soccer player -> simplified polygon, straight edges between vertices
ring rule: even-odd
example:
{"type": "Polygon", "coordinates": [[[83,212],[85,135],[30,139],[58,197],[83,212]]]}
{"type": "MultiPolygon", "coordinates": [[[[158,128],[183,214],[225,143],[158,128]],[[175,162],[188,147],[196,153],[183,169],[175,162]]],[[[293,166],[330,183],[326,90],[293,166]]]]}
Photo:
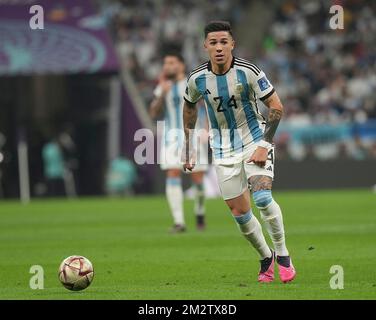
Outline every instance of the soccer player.
{"type": "MultiPolygon", "coordinates": [[[[181,174],[182,169],[181,162],[181,151],[183,147],[184,138],[183,121],[183,97],[186,84],[185,66],[183,57],[178,53],[173,52],[165,55],[162,71],[159,79],[159,83],[154,92],[154,97],[150,107],[150,115],[155,119],[164,111],[164,130],[160,154],[161,169],[166,171],[166,196],[173,218],[174,224],[171,230],[172,233],[178,233],[186,231],[186,227],[183,208],[183,192],[181,174]]],[[[203,184],[203,178],[208,166],[207,149],[202,143],[202,162],[191,175],[192,181],[195,188],[195,205],[196,225],[198,230],[205,230],[205,225],[204,212],[205,214],[204,200],[205,196],[203,184]]]]}
{"type": "Polygon", "coordinates": [[[273,138],[283,113],[283,106],[276,92],[263,71],[257,66],[246,60],[232,56],[232,52],[235,45],[230,24],[224,21],[213,21],[206,25],[204,47],[209,57],[209,61],[202,64],[190,73],[184,97],[184,108],[185,150],[182,156],[184,170],[192,170],[194,166],[194,150],[190,138],[191,132],[195,127],[197,112],[196,103],[202,96],[205,101],[210,127],[210,143],[213,153],[213,159],[222,196],[230,209],[238,225],[241,232],[257,251],[260,257],[261,266],[258,276],[258,282],[270,282],[274,280],[274,264],[276,260],[282,282],[288,282],[294,279],[296,273],[286,246],[283,221],[280,207],[272,196],[272,183],[274,172],[274,153],[273,138]],[[253,200],[261,215],[274,246],[274,250],[270,249],[264,237],[260,223],[251,212],[249,187],[253,200]],[[258,98],[269,108],[268,118],[264,119],[259,111],[258,98]]]}

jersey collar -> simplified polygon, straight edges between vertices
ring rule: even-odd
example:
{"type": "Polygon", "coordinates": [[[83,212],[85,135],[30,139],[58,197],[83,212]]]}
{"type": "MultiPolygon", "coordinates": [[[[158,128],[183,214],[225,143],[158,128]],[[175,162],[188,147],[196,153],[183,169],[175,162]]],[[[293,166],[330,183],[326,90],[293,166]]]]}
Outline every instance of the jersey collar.
{"type": "Polygon", "coordinates": [[[221,74],[216,74],[214,71],[213,73],[211,62],[209,59],[207,69],[211,72],[217,76],[221,76],[227,74],[234,66],[235,60],[235,56],[233,56],[232,61],[230,67],[225,73],[221,74]]]}

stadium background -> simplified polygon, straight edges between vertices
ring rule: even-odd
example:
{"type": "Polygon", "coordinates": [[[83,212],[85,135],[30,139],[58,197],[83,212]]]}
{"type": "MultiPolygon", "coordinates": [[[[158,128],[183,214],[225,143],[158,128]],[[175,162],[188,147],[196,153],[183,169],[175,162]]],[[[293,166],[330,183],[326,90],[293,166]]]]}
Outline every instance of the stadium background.
{"type": "MultiPolygon", "coordinates": [[[[236,54],[253,61],[264,69],[281,96],[286,112],[276,139],[278,176],[276,188],[370,187],[376,183],[373,165],[376,158],[375,57],[375,42],[373,37],[375,10],[373,2],[363,1],[345,1],[345,30],[333,30],[328,27],[330,1],[274,1],[267,7],[258,1],[219,1],[214,4],[200,4],[196,1],[97,1],[89,8],[86,2],[58,2],[46,2],[47,25],[54,24],[59,31],[46,29],[42,31],[17,30],[9,25],[2,35],[6,41],[13,41],[13,50],[1,45],[0,85],[1,89],[1,150],[4,159],[1,163],[1,188],[3,197],[17,197],[19,193],[17,144],[24,139],[28,146],[31,196],[44,197],[47,191],[43,169],[42,148],[50,140],[63,133],[70,134],[73,148],[65,148],[65,157],[71,160],[78,195],[97,195],[106,193],[105,178],[111,160],[123,154],[133,162],[133,150],[140,143],[133,140],[135,130],[143,127],[155,130],[155,124],[146,112],[160,71],[163,54],[172,46],[181,48],[189,70],[206,59],[202,46],[202,31],[205,21],[219,17],[232,21],[237,41],[236,54]],[[67,54],[70,41],[76,41],[74,51],[89,53],[72,66],[67,54]],[[32,64],[25,63],[23,43],[26,34],[29,38],[26,50],[36,59],[32,64]],[[92,32],[99,34],[97,47],[89,41],[92,32]],[[67,39],[65,43],[55,40],[58,31],[67,39]],[[68,36],[64,28],[74,28],[75,35],[68,36]],[[38,55],[38,40],[43,49],[43,55],[38,55]],[[48,36],[53,40],[46,43],[48,36]]],[[[137,166],[137,180],[133,186],[135,193],[163,193],[163,180],[152,177],[163,177],[157,165],[137,166]]],[[[18,18],[14,9],[11,16],[2,8],[3,27],[13,18],[18,18]]],[[[24,12],[24,20],[30,17],[28,11],[24,12]]]]}
{"type": "MultiPolygon", "coordinates": [[[[104,213],[107,205],[113,209],[107,216],[113,223],[123,213],[135,218],[134,223],[145,224],[133,211],[141,207],[129,195],[152,196],[146,198],[163,217],[154,221],[162,228],[169,221],[163,196],[157,204],[154,196],[164,192],[164,177],[157,165],[134,166],[133,153],[139,142],[134,141],[134,132],[141,127],[155,131],[155,124],[146,112],[160,71],[163,54],[172,47],[181,49],[189,70],[206,59],[202,46],[204,25],[208,20],[221,19],[232,22],[237,43],[235,55],[251,60],[263,68],[280,95],[286,112],[276,137],[277,153],[275,190],[333,189],[327,192],[282,193],[290,211],[295,205],[293,199],[300,198],[299,207],[308,215],[303,218],[291,212],[291,226],[300,226],[311,219],[330,216],[338,243],[347,236],[334,226],[337,220],[343,218],[350,224],[361,223],[357,230],[371,237],[375,230],[374,218],[375,199],[371,191],[376,182],[376,40],[376,7],[374,1],[359,0],[337,1],[270,1],[244,0],[205,2],[196,0],[170,1],[124,0],[114,1],[37,1],[45,10],[45,30],[30,30],[30,6],[37,2],[25,0],[10,1],[2,0],[0,4],[0,210],[4,220],[4,246],[14,238],[6,232],[6,225],[25,231],[20,219],[29,219],[28,212],[35,215],[35,221],[45,221],[44,213],[50,210],[64,213],[68,219],[83,208],[104,213]],[[108,178],[117,158],[126,161],[131,179],[130,186],[118,199],[106,200],[103,196],[109,194],[108,178]],[[58,185],[51,184],[45,172],[44,147],[50,142],[59,147],[63,155],[65,175],[58,185]],[[39,202],[48,197],[64,196],[66,192],[70,196],[101,196],[99,208],[83,199],[83,204],[73,203],[69,210],[64,200],[39,202]],[[344,6],[344,30],[329,29],[329,9],[334,3],[344,6]],[[15,200],[20,197],[25,203],[31,201],[30,207],[18,207],[15,200]],[[349,218],[358,210],[362,211],[356,222],[349,218]],[[334,206],[330,208],[316,202],[321,200],[334,206]]],[[[227,210],[214,201],[208,203],[208,211],[227,210]]],[[[374,243],[374,238],[367,238],[368,244],[374,243]]],[[[68,220],[61,218],[61,222],[63,227],[68,220]]]]}

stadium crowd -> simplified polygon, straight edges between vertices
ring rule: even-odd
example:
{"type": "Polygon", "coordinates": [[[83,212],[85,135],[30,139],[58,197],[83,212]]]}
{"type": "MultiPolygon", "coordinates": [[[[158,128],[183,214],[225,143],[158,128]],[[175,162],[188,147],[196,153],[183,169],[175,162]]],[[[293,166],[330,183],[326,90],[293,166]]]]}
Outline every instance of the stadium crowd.
{"type": "MultiPolygon", "coordinates": [[[[291,126],[305,126],[325,124],[335,126],[343,124],[360,125],[376,117],[376,43],[374,35],[376,31],[376,6],[374,1],[344,1],[344,29],[331,30],[329,23],[330,16],[329,11],[330,3],[322,1],[286,1],[277,9],[276,16],[264,43],[264,53],[261,58],[260,63],[267,71],[284,103],[285,109],[285,122],[291,126]]],[[[349,157],[355,159],[376,158],[376,139],[363,139],[355,133],[353,138],[343,142],[313,146],[308,146],[304,151],[290,144],[289,154],[296,158],[315,156],[319,158],[349,157]]],[[[280,148],[288,143],[286,137],[280,136],[279,144],[280,148]]],[[[374,125],[374,137],[376,123],[374,125]]]]}
{"type": "Polygon", "coordinates": [[[215,19],[218,15],[230,21],[242,21],[242,0],[233,1],[221,0],[209,3],[197,0],[172,1],[166,0],[159,1],[143,0],[127,0],[123,1],[117,0],[110,7],[107,2],[103,8],[103,13],[107,19],[113,37],[117,44],[121,59],[131,73],[145,101],[150,102],[161,68],[161,61],[165,50],[181,50],[189,70],[207,59],[202,49],[202,31],[207,20],[215,19]]]}
{"type": "MultiPolygon", "coordinates": [[[[237,51],[263,68],[281,96],[286,110],[283,123],[291,128],[324,124],[334,126],[344,124],[361,124],[376,118],[376,43],[374,35],[376,31],[376,2],[362,0],[352,0],[344,1],[344,29],[332,30],[329,25],[330,13],[330,3],[326,1],[308,1],[288,0],[279,3],[275,9],[275,15],[269,27],[262,47],[256,57],[247,56],[250,51],[239,42],[237,51]]],[[[172,44],[181,48],[189,70],[206,59],[205,54],[201,49],[203,27],[208,20],[218,19],[229,20],[233,25],[239,23],[245,19],[244,11],[249,1],[238,0],[234,1],[221,0],[213,3],[191,0],[177,1],[117,0],[110,6],[104,6],[103,14],[107,19],[113,36],[117,43],[121,58],[126,64],[147,104],[152,98],[152,94],[160,71],[163,52],[172,44]]],[[[297,145],[292,143],[289,135],[283,134],[278,137],[279,157],[303,159],[311,156],[322,159],[341,157],[348,157],[356,159],[376,158],[376,145],[375,138],[365,139],[357,135],[343,142],[339,141],[322,145],[297,145]]]]}

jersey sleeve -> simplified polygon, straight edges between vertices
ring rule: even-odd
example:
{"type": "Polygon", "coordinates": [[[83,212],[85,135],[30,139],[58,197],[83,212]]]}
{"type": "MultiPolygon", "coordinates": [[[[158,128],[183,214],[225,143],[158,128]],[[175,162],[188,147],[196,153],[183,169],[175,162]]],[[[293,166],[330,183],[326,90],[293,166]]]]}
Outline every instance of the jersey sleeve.
{"type": "Polygon", "coordinates": [[[190,77],[187,82],[187,83],[184,95],[184,100],[192,104],[196,103],[201,97],[201,94],[198,89],[194,80],[194,77],[190,77]]]}
{"type": "Polygon", "coordinates": [[[256,95],[260,100],[264,100],[271,96],[275,91],[274,87],[272,85],[262,70],[259,70],[259,72],[255,73],[251,71],[250,82],[252,88],[256,95]]]}

